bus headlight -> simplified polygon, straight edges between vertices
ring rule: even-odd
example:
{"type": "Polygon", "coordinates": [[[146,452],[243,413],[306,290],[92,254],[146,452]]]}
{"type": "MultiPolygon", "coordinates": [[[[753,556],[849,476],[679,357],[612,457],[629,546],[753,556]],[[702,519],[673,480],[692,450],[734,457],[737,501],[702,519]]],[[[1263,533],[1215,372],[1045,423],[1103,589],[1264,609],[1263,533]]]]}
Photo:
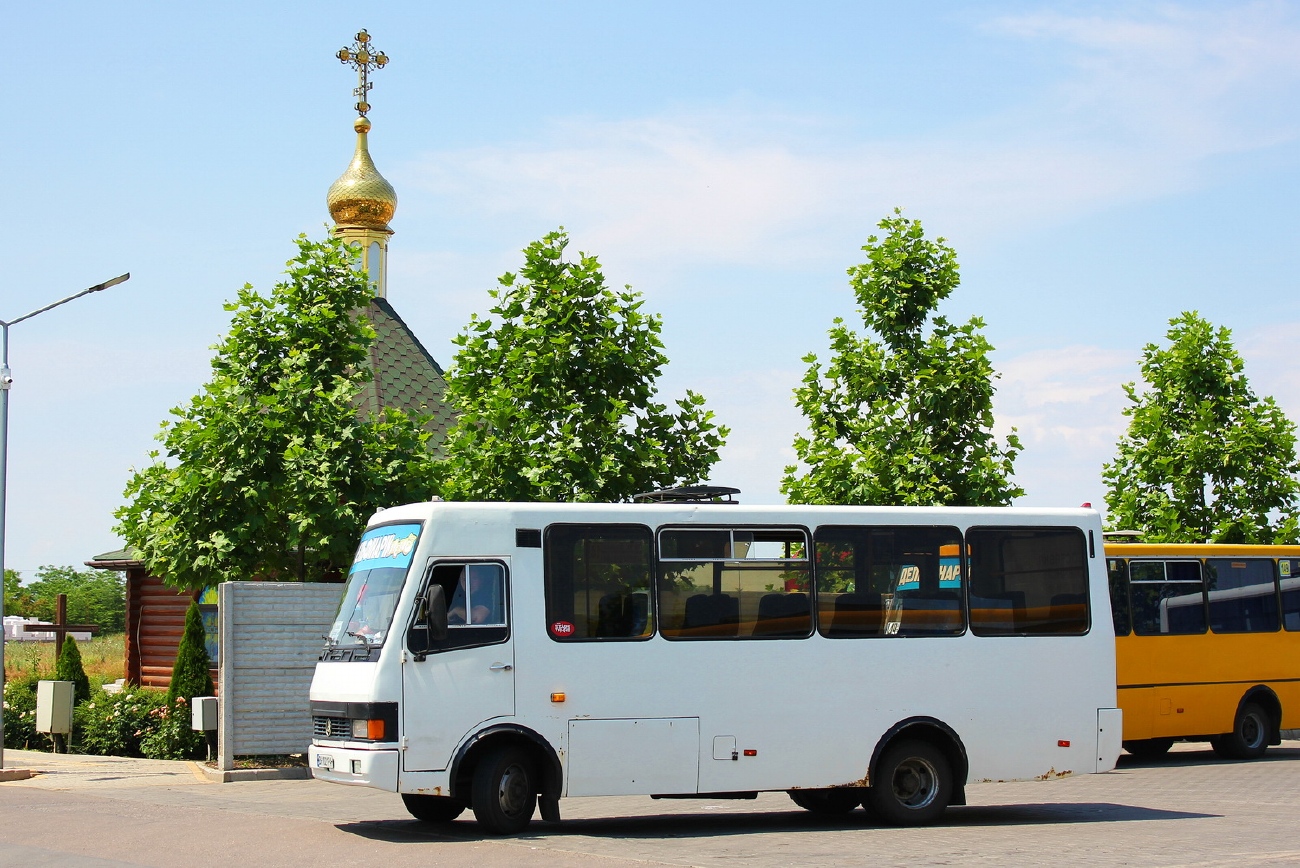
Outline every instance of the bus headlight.
{"type": "Polygon", "coordinates": [[[351,723],[351,733],[353,738],[375,740],[383,740],[385,736],[385,722],[381,719],[353,719],[351,723]]]}

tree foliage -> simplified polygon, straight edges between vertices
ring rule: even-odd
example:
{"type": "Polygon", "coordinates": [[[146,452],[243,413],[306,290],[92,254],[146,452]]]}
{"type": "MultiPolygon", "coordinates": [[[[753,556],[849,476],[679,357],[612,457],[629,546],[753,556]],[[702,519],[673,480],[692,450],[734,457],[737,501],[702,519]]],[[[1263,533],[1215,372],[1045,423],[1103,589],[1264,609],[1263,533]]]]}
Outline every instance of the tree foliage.
{"type": "Polygon", "coordinates": [[[1126,384],[1128,428],[1117,444],[1116,457],[1102,469],[1107,486],[1108,521],[1116,528],[1140,530],[1148,541],[1178,542],[1295,543],[1300,496],[1295,427],[1271,397],[1257,398],[1243,373],[1244,365],[1232,344],[1230,330],[1214,326],[1192,310],[1170,320],[1167,348],[1147,344],[1139,370],[1148,388],[1140,394],[1134,382],[1126,384]]]}
{"type": "Polygon", "coordinates": [[[689,390],[672,411],[656,400],[656,381],[667,360],[660,337],[661,319],[642,310],[643,300],[627,286],[621,293],[608,288],[596,257],[580,253],[576,263],[563,258],[568,239],[562,228],[524,249],[525,262],[518,274],[507,273],[490,294],[495,301],[489,317],[474,316],[456,340],[459,349],[448,377],[448,395],[460,418],[447,439],[443,495],[449,499],[512,501],[621,501],[636,493],[705,479],[728,432],[714,422],[701,396],[689,390]]]}
{"type": "Polygon", "coordinates": [[[214,685],[210,674],[211,662],[205,644],[206,634],[197,602],[191,602],[186,616],[184,630],[179,644],[167,695],[169,705],[176,704],[177,698],[188,701],[197,696],[214,696],[214,685]]]}
{"type": "Polygon", "coordinates": [[[426,499],[436,492],[432,486],[433,466],[422,421],[390,409],[377,418],[359,419],[354,400],[372,373],[365,360],[376,334],[362,313],[373,292],[364,274],[355,269],[352,250],[335,239],[316,242],[299,237],[297,257],[288,264],[287,277],[265,298],[246,285],[226,308],[234,313],[228,336],[215,347],[211,379],[187,406],[175,408],[158,436],[166,456],[151,452],[152,463],[132,476],[125,491],[128,503],[117,511],[117,532],[137,550],[149,570],[177,587],[198,588],[215,582],[256,577],[315,580],[330,576],[346,565],[367,518],[380,506],[426,499]]]}
{"type": "Polygon", "coordinates": [[[806,472],[793,465],[786,468],[781,488],[791,503],[911,505],[1005,505],[1024,492],[1011,481],[1014,459],[1021,446],[1013,430],[1002,447],[993,435],[993,371],[988,356],[993,348],[981,332],[984,322],[978,316],[959,326],[933,312],[960,282],[956,254],[942,239],[927,240],[920,221],[907,218],[897,209],[878,224],[883,236],[871,235],[863,249],[867,261],[847,270],[864,325],[879,337],[859,336],[838,317],[829,333],[832,356],[824,370],[813,353],[803,359],[810,367],[794,395],[808,423],[809,435],[795,437],[794,449],[806,472]]]}
{"type": "Polygon", "coordinates": [[[98,625],[103,633],[122,632],[125,622],[125,578],[120,572],[93,569],[79,570],[71,566],[61,567],[46,565],[38,568],[35,580],[21,587],[16,587],[17,573],[13,573],[14,587],[10,582],[10,571],[6,569],[5,613],[37,618],[50,623],[55,618],[57,594],[67,594],[66,616],[69,623],[98,625]]]}
{"type": "Polygon", "coordinates": [[[56,660],[54,680],[72,682],[74,686],[74,704],[90,699],[90,686],[88,676],[84,669],[80,652],[76,639],[69,634],[64,639],[60,652],[56,660]]]}

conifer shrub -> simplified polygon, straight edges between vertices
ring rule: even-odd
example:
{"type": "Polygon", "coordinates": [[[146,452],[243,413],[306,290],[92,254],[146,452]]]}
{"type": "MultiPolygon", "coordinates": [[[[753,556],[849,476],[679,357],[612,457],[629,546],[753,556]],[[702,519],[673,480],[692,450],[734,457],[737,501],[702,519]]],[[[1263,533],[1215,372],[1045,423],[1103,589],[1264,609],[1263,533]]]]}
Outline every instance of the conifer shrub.
{"type": "Polygon", "coordinates": [[[185,710],[188,715],[189,700],[196,696],[210,696],[214,694],[214,687],[210,673],[211,662],[206,649],[206,634],[197,602],[192,602],[187,612],[184,631],[179,646],[167,695],[168,705],[175,705],[178,698],[185,700],[185,710]]]}
{"type": "Polygon", "coordinates": [[[73,636],[69,635],[65,638],[55,666],[55,681],[71,681],[74,685],[74,706],[90,698],[90,684],[89,679],[84,669],[78,644],[73,636]]]}

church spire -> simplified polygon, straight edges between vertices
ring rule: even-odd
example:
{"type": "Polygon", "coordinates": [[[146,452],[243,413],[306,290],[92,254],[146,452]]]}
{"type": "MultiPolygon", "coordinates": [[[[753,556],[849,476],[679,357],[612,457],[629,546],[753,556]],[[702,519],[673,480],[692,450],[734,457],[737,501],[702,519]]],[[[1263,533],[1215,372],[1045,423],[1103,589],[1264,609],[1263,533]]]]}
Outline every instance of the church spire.
{"type": "Polygon", "coordinates": [[[353,125],[358,136],[355,151],[349,167],[330,187],[327,197],[328,208],[335,222],[333,235],[360,249],[362,267],[370,277],[377,296],[386,297],[388,239],[394,232],[387,226],[395,211],[397,200],[394,188],[377,170],[369,154],[367,136],[372,125],[366,116],[370,108],[368,93],[373,85],[369,80],[371,72],[385,66],[390,58],[372,48],[368,31],[360,30],[352,46],[340,49],[335,55],[343,64],[352,66],[358,71],[359,85],[354,91],[358,116],[353,125]]]}

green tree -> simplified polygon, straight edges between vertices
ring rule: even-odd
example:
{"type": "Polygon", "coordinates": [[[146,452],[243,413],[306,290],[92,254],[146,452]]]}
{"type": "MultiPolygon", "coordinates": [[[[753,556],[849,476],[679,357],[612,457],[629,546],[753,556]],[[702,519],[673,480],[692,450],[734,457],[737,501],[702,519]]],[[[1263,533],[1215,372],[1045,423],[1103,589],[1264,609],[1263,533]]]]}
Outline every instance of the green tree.
{"type": "Polygon", "coordinates": [[[1244,363],[1233,347],[1228,328],[1216,328],[1192,310],[1170,320],[1166,349],[1150,343],[1144,349],[1139,371],[1148,388],[1140,394],[1133,382],[1123,386],[1131,404],[1122,411],[1130,423],[1117,445],[1116,457],[1103,467],[1109,523],[1116,528],[1142,531],[1146,540],[1162,542],[1294,543],[1297,538],[1297,508],[1300,503],[1295,427],[1271,397],[1257,398],[1243,373],[1244,363]]]}
{"type": "MultiPolygon", "coordinates": [[[[125,578],[121,572],[89,569],[77,571],[76,567],[43,565],[38,569],[35,580],[22,589],[25,596],[25,615],[52,622],[56,614],[57,594],[67,595],[67,618],[69,623],[94,624],[104,633],[121,632],[125,627],[125,578]]],[[[6,592],[6,612],[10,610],[6,592]]]]}
{"type": "Polygon", "coordinates": [[[151,452],[152,464],[134,473],[125,489],[128,503],[117,511],[117,532],[138,551],[149,570],[177,587],[196,588],[224,580],[272,577],[284,580],[320,580],[344,569],[368,517],[380,506],[427,499],[436,493],[424,422],[392,409],[370,419],[359,418],[355,398],[372,374],[366,358],[376,334],[362,311],[373,293],[365,275],[356,271],[353,250],[334,238],[318,243],[299,236],[297,257],[288,264],[287,277],[265,298],[246,285],[226,309],[234,312],[229,335],[215,347],[211,379],[187,406],[177,407],[158,436],[167,457],[151,452]]]}
{"type": "Polygon", "coordinates": [[[28,610],[30,606],[30,596],[21,584],[21,579],[18,571],[6,568],[3,573],[3,615],[9,615],[30,616],[28,610]]]}
{"type": "Polygon", "coordinates": [[[793,465],[786,468],[781,487],[791,503],[910,505],[1004,505],[1025,492],[1011,481],[1014,459],[1021,445],[1013,430],[1002,447],[992,433],[993,369],[987,357],[993,348],[981,332],[984,322],[977,316],[960,326],[932,313],[960,282],[956,254],[942,239],[926,240],[920,221],[907,218],[898,209],[878,224],[883,236],[871,235],[863,248],[868,260],[847,271],[864,324],[880,338],[860,337],[837,317],[829,334],[833,357],[824,370],[813,353],[803,359],[810,367],[795,395],[810,432],[795,438],[794,449],[806,472],[793,465]]]}
{"type": "Polygon", "coordinates": [[[89,679],[85,671],[77,642],[73,636],[67,635],[64,640],[55,665],[55,681],[71,681],[74,685],[74,704],[87,700],[90,695],[90,688],[89,679]]]}
{"type": "Polygon", "coordinates": [[[206,634],[200,610],[196,602],[192,602],[187,612],[184,629],[179,645],[167,694],[168,705],[176,704],[178,699],[184,699],[187,705],[196,696],[210,696],[214,694],[214,686],[210,673],[211,663],[205,644],[206,634]]]}
{"type": "Polygon", "coordinates": [[[495,301],[489,317],[474,316],[456,340],[459,349],[448,377],[448,395],[460,417],[448,438],[443,495],[449,499],[511,501],[620,501],[640,492],[703,480],[717,459],[728,429],[716,425],[701,396],[689,390],[672,411],[656,400],[656,380],[667,361],[660,336],[661,318],[642,311],[643,300],[627,286],[621,293],[608,288],[596,257],[580,253],[576,263],[563,259],[568,237],[562,229],[525,248],[523,269],[499,278],[500,288],[489,292],[495,301]]]}

